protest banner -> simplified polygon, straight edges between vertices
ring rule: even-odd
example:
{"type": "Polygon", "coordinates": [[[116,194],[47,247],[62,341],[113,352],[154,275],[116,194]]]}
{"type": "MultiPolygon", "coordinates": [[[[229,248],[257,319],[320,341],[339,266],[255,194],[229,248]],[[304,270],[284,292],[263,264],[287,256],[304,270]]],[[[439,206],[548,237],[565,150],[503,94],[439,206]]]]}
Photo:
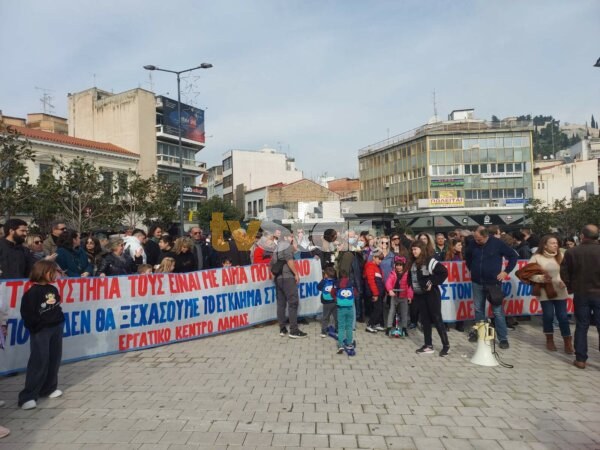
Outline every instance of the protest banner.
{"type": "MultiPolygon", "coordinates": [[[[153,274],[112,277],[64,278],[57,281],[65,316],[63,350],[63,361],[66,362],[175,343],[241,329],[276,319],[275,287],[267,264],[206,270],[182,274],[153,274]]],[[[27,280],[5,280],[0,283],[0,308],[8,311],[8,334],[5,340],[5,349],[0,351],[0,375],[25,370],[29,353],[29,335],[19,314],[21,297],[30,284],[27,280]]],[[[448,279],[440,287],[444,322],[468,320],[475,318],[470,274],[463,262],[443,262],[448,270],[448,279]]],[[[531,287],[519,281],[513,273],[528,262],[522,259],[503,283],[505,296],[504,307],[507,316],[537,315],[542,313],[540,302],[531,295],[531,287]]],[[[314,316],[321,313],[320,297],[317,287],[322,275],[319,261],[312,259],[295,261],[301,278],[298,288],[300,301],[299,316],[314,316]]],[[[567,311],[573,314],[573,303],[571,297],[567,301],[567,311]]]]}
{"type": "MultiPolygon", "coordinates": [[[[181,274],[167,274],[161,273],[112,277],[64,278],[57,280],[56,286],[60,293],[64,315],[63,362],[73,361],[189,340],[240,329],[276,319],[275,286],[267,263],[257,265],[207,270],[181,274]]],[[[30,284],[27,280],[7,280],[0,283],[0,308],[8,309],[7,334],[4,350],[0,350],[0,375],[25,370],[29,354],[29,334],[20,316],[21,297],[30,284]]],[[[321,306],[317,285],[321,278],[321,262],[312,259],[294,261],[301,278],[298,288],[300,301],[299,316],[309,316],[319,314],[321,306]]]]}

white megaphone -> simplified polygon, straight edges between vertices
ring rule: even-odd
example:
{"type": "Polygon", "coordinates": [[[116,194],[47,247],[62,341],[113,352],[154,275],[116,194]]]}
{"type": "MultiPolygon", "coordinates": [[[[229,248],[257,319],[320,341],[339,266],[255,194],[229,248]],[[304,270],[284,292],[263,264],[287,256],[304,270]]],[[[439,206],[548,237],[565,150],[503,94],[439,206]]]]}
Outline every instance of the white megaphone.
{"type": "Polygon", "coordinates": [[[478,337],[477,346],[475,353],[471,359],[472,363],[483,366],[492,367],[498,366],[499,364],[492,352],[491,346],[495,338],[494,328],[486,321],[481,321],[476,323],[473,327],[477,332],[478,337]]]}

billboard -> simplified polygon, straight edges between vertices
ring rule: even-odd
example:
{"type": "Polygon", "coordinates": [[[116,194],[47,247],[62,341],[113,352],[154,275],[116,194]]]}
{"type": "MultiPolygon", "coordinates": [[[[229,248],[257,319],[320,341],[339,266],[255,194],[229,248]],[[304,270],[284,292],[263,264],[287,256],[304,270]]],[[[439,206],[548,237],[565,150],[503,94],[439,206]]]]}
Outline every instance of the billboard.
{"type": "Polygon", "coordinates": [[[188,185],[184,186],[183,191],[185,195],[192,196],[201,199],[207,199],[207,188],[198,186],[191,186],[188,185]]]}
{"type": "MultiPolygon", "coordinates": [[[[182,138],[194,141],[205,144],[204,114],[203,110],[192,106],[181,103],[181,134],[182,138]]],[[[178,102],[163,96],[159,96],[159,101],[162,105],[163,117],[163,128],[165,133],[178,136],[179,117],[178,116],[178,102]]]]}
{"type": "Polygon", "coordinates": [[[464,178],[446,178],[444,179],[433,179],[430,181],[430,185],[432,188],[437,187],[449,187],[464,186],[464,178]]]}

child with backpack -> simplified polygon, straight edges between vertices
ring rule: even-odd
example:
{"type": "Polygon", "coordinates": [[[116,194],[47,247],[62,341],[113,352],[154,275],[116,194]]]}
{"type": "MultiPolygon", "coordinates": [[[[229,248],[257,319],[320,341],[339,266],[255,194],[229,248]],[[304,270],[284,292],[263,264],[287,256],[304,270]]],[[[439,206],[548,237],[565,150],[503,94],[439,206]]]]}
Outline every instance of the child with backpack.
{"type": "Polygon", "coordinates": [[[327,337],[330,319],[332,316],[335,322],[335,327],[337,330],[337,308],[335,299],[333,295],[334,286],[337,281],[335,269],[331,266],[329,266],[324,269],[324,278],[319,283],[317,287],[321,294],[321,302],[323,306],[323,309],[321,325],[321,337],[323,338],[327,337]]]}
{"type": "Polygon", "coordinates": [[[353,355],[354,351],[355,343],[353,339],[353,330],[355,314],[355,301],[356,291],[352,283],[349,278],[347,273],[341,272],[340,280],[335,284],[334,295],[336,300],[337,314],[337,325],[338,347],[337,353],[340,354],[346,350],[349,355],[353,355]]]}
{"type": "Polygon", "coordinates": [[[392,336],[391,332],[392,327],[399,326],[399,336],[408,336],[407,328],[408,324],[408,313],[409,305],[412,301],[414,294],[412,288],[408,283],[408,273],[406,270],[406,258],[402,256],[395,256],[394,261],[394,270],[388,276],[385,283],[387,292],[390,297],[390,308],[387,320],[387,325],[386,334],[392,336]],[[399,324],[395,324],[395,315],[399,312],[401,319],[399,324]]]}

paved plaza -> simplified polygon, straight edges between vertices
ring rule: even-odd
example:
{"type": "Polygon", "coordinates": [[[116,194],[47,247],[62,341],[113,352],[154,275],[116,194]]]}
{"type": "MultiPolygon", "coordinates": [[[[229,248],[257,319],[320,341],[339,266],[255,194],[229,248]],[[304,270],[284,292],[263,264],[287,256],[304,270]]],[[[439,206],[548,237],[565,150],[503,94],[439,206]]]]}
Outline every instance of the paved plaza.
{"type": "MultiPolygon", "coordinates": [[[[451,353],[448,358],[413,353],[423,340],[419,331],[407,339],[392,339],[358,330],[357,356],[336,355],[332,338],[321,338],[317,321],[303,327],[310,337],[300,340],[279,337],[277,325],[273,325],[147,350],[93,359],[62,366],[59,387],[65,390],[63,398],[41,400],[36,410],[24,411],[17,408],[16,397],[24,382],[24,374],[0,379],[0,396],[8,404],[0,410],[0,424],[10,427],[12,434],[0,441],[0,449],[7,449],[264,449],[363,448],[376,449],[600,449],[600,356],[596,331],[590,331],[590,358],[588,368],[581,370],[572,366],[572,356],[544,351],[545,340],[537,319],[510,332],[511,349],[501,354],[515,368],[484,368],[468,362],[474,347],[461,332],[450,331],[451,353]]],[[[434,345],[439,343],[434,331],[434,345]]]]}

